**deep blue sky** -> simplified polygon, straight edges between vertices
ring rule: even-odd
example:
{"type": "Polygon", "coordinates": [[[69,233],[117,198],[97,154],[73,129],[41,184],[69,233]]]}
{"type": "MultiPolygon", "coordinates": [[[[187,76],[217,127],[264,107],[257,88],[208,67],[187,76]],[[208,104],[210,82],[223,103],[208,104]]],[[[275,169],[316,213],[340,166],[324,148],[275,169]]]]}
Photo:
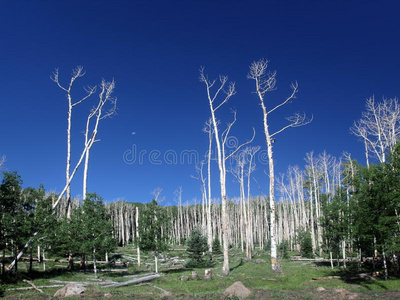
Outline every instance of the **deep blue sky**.
{"type": "MultiPolygon", "coordinates": [[[[336,157],[346,150],[364,164],[362,144],[348,132],[354,120],[360,117],[366,98],[372,95],[392,97],[399,96],[400,36],[398,1],[95,1],[42,1],[2,1],[0,13],[0,137],[0,155],[7,155],[6,170],[16,170],[23,176],[24,186],[37,186],[42,182],[47,190],[60,192],[65,182],[66,126],[67,103],[64,94],[49,78],[54,68],[60,68],[60,81],[67,83],[73,66],[83,65],[88,74],[76,83],[74,93],[81,95],[83,86],[98,84],[102,78],[117,80],[115,94],[118,98],[118,115],[100,124],[99,143],[95,144],[91,153],[88,189],[98,193],[107,201],[118,199],[146,202],[151,199],[150,192],[157,187],[164,188],[165,203],[174,203],[174,189],[183,186],[183,200],[201,199],[200,182],[190,177],[195,174],[195,166],[186,162],[171,165],[162,160],[166,151],[196,150],[201,156],[207,149],[208,137],[200,130],[210,114],[204,88],[198,79],[198,68],[204,66],[211,79],[223,73],[236,83],[238,93],[218,113],[223,125],[230,119],[230,108],[236,109],[238,121],[231,133],[242,142],[251,136],[252,127],[256,127],[257,135],[254,145],[263,145],[261,110],[253,92],[254,84],[246,78],[250,62],[263,58],[269,59],[271,71],[278,70],[278,90],[268,95],[268,105],[276,104],[289,94],[289,83],[297,79],[300,91],[296,100],[271,117],[271,129],[278,129],[286,123],[284,117],[301,110],[315,118],[308,126],[287,131],[278,136],[274,149],[276,160],[277,172],[285,172],[289,164],[304,166],[305,153],[314,150],[317,154],[325,150],[336,157]],[[124,152],[133,148],[144,154],[142,163],[127,164],[123,158],[124,152]],[[153,150],[160,150],[162,165],[150,164],[148,154],[153,150]]],[[[73,163],[81,151],[85,116],[95,101],[94,97],[84,105],[76,107],[73,118],[73,163]]],[[[267,190],[266,165],[258,163],[255,175],[263,190],[267,190]]],[[[238,185],[229,177],[228,195],[238,195],[238,185]]],[[[73,184],[73,196],[81,195],[81,174],[73,184]]],[[[214,170],[214,196],[218,197],[218,173],[214,170]]],[[[253,184],[253,194],[259,194],[257,186],[253,184]]]]}

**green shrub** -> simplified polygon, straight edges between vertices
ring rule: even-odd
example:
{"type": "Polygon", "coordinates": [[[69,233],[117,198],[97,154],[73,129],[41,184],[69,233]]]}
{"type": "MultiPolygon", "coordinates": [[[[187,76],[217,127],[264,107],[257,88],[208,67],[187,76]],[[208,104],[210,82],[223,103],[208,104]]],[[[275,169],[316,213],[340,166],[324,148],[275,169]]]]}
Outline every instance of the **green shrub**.
{"type": "Polygon", "coordinates": [[[278,247],[279,255],[282,258],[286,259],[290,258],[288,251],[289,245],[287,241],[284,241],[280,243],[278,247]]]}
{"type": "Polygon", "coordinates": [[[187,251],[190,259],[185,266],[189,268],[202,267],[207,267],[211,265],[211,262],[204,259],[204,254],[208,249],[207,239],[201,232],[199,228],[194,228],[191,233],[190,237],[187,241],[187,247],[186,251],[187,251]]]}
{"type": "Polygon", "coordinates": [[[312,247],[311,233],[308,231],[304,231],[299,234],[300,238],[301,254],[302,257],[309,258],[314,258],[314,255],[312,247]]]}
{"type": "Polygon", "coordinates": [[[213,255],[214,254],[222,254],[220,242],[218,236],[219,235],[216,235],[213,241],[212,248],[213,255]]]}

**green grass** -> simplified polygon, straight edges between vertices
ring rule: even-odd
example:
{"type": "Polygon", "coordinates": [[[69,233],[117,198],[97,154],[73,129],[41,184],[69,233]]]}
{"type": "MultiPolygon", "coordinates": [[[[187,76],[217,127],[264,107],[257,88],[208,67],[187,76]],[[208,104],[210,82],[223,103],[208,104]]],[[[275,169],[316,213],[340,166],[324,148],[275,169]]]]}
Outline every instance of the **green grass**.
{"type": "MultiPolygon", "coordinates": [[[[151,281],[152,284],[173,294],[175,298],[224,299],[221,295],[226,288],[237,281],[241,281],[245,286],[253,291],[253,296],[264,291],[269,293],[268,297],[272,299],[313,299],[317,287],[325,287],[334,299],[333,289],[342,288],[362,295],[361,299],[375,299],[388,292],[395,293],[389,298],[400,299],[400,279],[396,278],[386,281],[382,279],[374,280],[362,280],[354,278],[347,272],[339,268],[331,269],[329,265],[311,262],[282,260],[282,273],[273,273],[270,268],[269,257],[265,252],[258,250],[255,258],[263,259],[268,263],[257,263],[246,261],[243,254],[236,250],[232,250],[230,260],[230,276],[221,276],[221,262],[217,263],[213,268],[213,279],[209,281],[199,280],[179,281],[180,277],[186,275],[190,277],[192,271],[196,270],[201,279],[204,275],[204,269],[186,269],[182,266],[173,269],[160,266],[161,277],[151,281]],[[341,276],[341,279],[312,280],[313,277],[341,276]]],[[[47,263],[47,272],[37,269],[30,275],[22,271],[17,282],[4,284],[3,288],[7,289],[29,286],[21,280],[27,278],[39,286],[56,284],[48,282],[51,280],[91,282],[95,275],[91,272],[67,272],[65,268],[58,267],[61,263],[47,263]]],[[[159,299],[163,292],[149,285],[131,285],[115,288],[104,288],[97,286],[89,286],[84,298],[102,298],[106,296],[116,299],[126,299],[134,297],[138,299],[159,299]]],[[[119,267],[119,269],[127,269],[127,271],[105,272],[99,272],[99,277],[104,280],[111,280],[117,282],[133,279],[121,276],[127,275],[142,274],[152,272],[144,265],[153,263],[153,256],[144,254],[141,268],[131,263],[127,268],[119,267]]],[[[18,291],[5,291],[5,299],[49,299],[59,288],[44,288],[45,294],[41,294],[34,290],[18,291]]],[[[134,250],[127,247],[118,250],[118,254],[122,256],[121,260],[128,261],[123,259],[124,254],[133,256],[136,254],[134,250]]],[[[169,257],[186,257],[186,253],[182,251],[169,251],[169,257]]],[[[25,262],[18,265],[28,268],[29,264],[25,262]]],[[[216,257],[216,261],[222,261],[221,257],[216,257]]],[[[106,265],[99,268],[109,269],[106,265]]]]}

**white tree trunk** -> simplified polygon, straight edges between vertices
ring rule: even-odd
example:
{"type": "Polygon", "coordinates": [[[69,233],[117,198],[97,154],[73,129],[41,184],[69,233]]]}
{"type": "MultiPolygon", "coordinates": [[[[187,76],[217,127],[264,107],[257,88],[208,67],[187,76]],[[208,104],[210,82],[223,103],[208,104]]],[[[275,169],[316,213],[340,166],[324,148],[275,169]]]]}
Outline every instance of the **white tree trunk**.
{"type": "Polygon", "coordinates": [[[136,230],[137,248],[137,257],[138,261],[137,264],[139,268],[141,265],[141,258],[140,254],[139,239],[139,210],[137,206],[136,208],[136,230]]]}
{"type": "Polygon", "coordinates": [[[209,124],[209,146],[207,160],[207,179],[208,199],[207,220],[207,231],[208,239],[209,251],[211,254],[212,250],[213,236],[211,221],[212,223],[211,214],[211,197],[212,199],[211,190],[211,164],[212,146],[212,142],[213,138],[212,133],[212,128],[211,119],[208,124],[209,124]]]}
{"type": "Polygon", "coordinates": [[[96,251],[94,247],[93,251],[93,255],[94,269],[94,273],[96,279],[97,277],[97,266],[96,255],[96,251]]]}
{"type": "Polygon", "coordinates": [[[155,273],[158,273],[158,255],[156,252],[155,257],[155,273]]]}
{"type": "Polygon", "coordinates": [[[304,125],[310,122],[306,120],[305,115],[296,114],[291,117],[287,118],[290,122],[290,123],[274,133],[271,134],[269,129],[268,118],[269,114],[290,102],[295,96],[298,90],[297,83],[291,85],[292,91],[291,95],[285,100],[268,111],[265,104],[264,99],[266,93],[275,89],[276,79],[276,72],[266,73],[268,61],[264,60],[260,60],[251,64],[248,78],[255,80],[256,86],[256,92],[259,99],[263,114],[263,123],[269,163],[269,194],[270,216],[270,230],[271,252],[271,262],[272,272],[279,272],[277,262],[276,226],[275,217],[275,176],[274,169],[273,148],[272,144],[274,140],[271,139],[276,135],[290,127],[296,127],[304,125]]]}
{"type": "Polygon", "coordinates": [[[86,151],[84,166],[83,179],[83,186],[82,199],[85,199],[87,194],[87,182],[88,172],[89,158],[90,150],[86,151]]]}

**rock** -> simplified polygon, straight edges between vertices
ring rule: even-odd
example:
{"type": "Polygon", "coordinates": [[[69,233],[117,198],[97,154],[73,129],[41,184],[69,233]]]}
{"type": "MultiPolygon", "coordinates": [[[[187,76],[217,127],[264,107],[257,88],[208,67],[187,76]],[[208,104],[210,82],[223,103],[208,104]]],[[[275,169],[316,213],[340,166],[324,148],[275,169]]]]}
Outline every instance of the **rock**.
{"type": "Polygon", "coordinates": [[[168,298],[172,297],[172,293],[171,293],[167,291],[165,291],[160,297],[160,299],[170,299],[168,298]]]}
{"type": "Polygon", "coordinates": [[[377,279],[367,274],[363,273],[359,274],[358,273],[358,277],[362,279],[369,280],[375,280],[377,279]]]}
{"type": "Polygon", "coordinates": [[[359,299],[359,295],[356,293],[354,293],[342,288],[336,288],[332,290],[334,291],[333,292],[340,294],[345,297],[345,299],[351,300],[355,300],[359,299]]]}
{"type": "Polygon", "coordinates": [[[212,278],[212,270],[210,269],[206,269],[205,272],[204,280],[211,280],[212,278]]]}
{"type": "Polygon", "coordinates": [[[238,281],[229,287],[224,291],[224,295],[228,297],[232,297],[234,296],[239,298],[240,299],[244,299],[250,296],[251,292],[251,291],[244,286],[242,282],[238,281]]]}
{"type": "Polygon", "coordinates": [[[63,297],[67,297],[79,295],[85,292],[86,288],[83,285],[74,283],[70,283],[65,286],[57,291],[54,295],[54,297],[60,298],[63,297]]]}
{"type": "Polygon", "coordinates": [[[195,271],[193,271],[192,274],[192,278],[197,280],[198,278],[198,273],[195,271]]]}
{"type": "Polygon", "coordinates": [[[256,259],[252,262],[259,264],[257,263],[266,263],[266,261],[262,259],[256,259]]]}
{"type": "Polygon", "coordinates": [[[188,281],[190,279],[189,276],[181,276],[179,279],[182,281],[188,281]]]}
{"type": "Polygon", "coordinates": [[[318,292],[322,292],[327,290],[323,287],[319,287],[316,289],[318,292]]]}

